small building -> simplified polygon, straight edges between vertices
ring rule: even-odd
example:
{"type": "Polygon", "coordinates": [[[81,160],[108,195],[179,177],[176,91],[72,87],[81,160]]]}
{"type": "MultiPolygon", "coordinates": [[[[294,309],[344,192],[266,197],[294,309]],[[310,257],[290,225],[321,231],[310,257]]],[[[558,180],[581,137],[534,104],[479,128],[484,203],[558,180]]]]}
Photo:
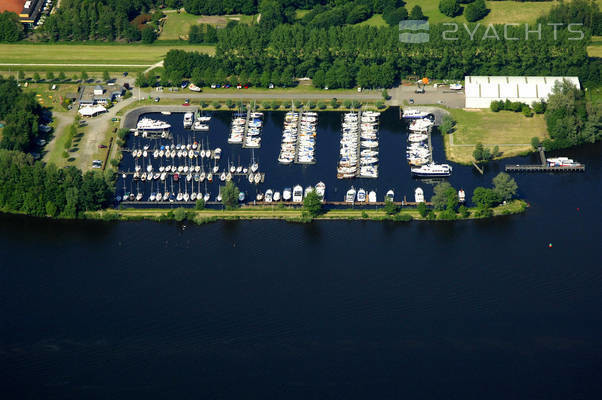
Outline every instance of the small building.
{"type": "Polygon", "coordinates": [[[552,92],[555,84],[564,80],[571,82],[578,88],[580,88],[580,84],[577,77],[557,77],[535,76],[465,76],[465,108],[489,108],[492,101],[508,100],[514,102],[521,102],[530,105],[535,102],[546,100],[552,92]]]}
{"type": "Polygon", "coordinates": [[[108,89],[100,85],[92,86],[89,85],[80,87],[79,91],[80,91],[79,103],[80,107],[98,105],[96,104],[106,105],[110,102],[112,102],[122,97],[124,91],[123,87],[117,86],[112,86],[108,89]]]}

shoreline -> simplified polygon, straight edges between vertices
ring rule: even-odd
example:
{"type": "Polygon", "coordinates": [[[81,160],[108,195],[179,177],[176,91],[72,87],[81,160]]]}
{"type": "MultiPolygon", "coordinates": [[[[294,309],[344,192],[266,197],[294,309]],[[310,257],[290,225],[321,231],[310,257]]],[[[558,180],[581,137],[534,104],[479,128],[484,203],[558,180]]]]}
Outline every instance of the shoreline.
{"type": "Polygon", "coordinates": [[[314,220],[321,221],[325,220],[338,221],[342,220],[365,221],[382,221],[409,222],[413,220],[438,222],[447,221],[480,220],[524,213],[529,206],[525,200],[514,200],[504,205],[499,205],[491,209],[493,214],[488,217],[475,216],[476,207],[468,208],[469,214],[466,218],[458,215],[456,219],[450,220],[425,217],[421,216],[416,208],[403,208],[398,213],[391,215],[386,214],[382,207],[377,209],[360,208],[330,209],[315,217],[306,215],[302,207],[262,206],[245,206],[234,210],[214,209],[196,210],[192,208],[176,207],[171,209],[141,208],[131,208],[119,210],[111,210],[107,209],[85,213],[85,219],[112,221],[132,221],[149,220],[157,222],[172,221],[170,220],[182,221],[186,220],[198,224],[230,220],[283,220],[289,222],[299,222],[308,223],[314,220]],[[182,210],[180,218],[175,214],[175,210],[182,210]]]}

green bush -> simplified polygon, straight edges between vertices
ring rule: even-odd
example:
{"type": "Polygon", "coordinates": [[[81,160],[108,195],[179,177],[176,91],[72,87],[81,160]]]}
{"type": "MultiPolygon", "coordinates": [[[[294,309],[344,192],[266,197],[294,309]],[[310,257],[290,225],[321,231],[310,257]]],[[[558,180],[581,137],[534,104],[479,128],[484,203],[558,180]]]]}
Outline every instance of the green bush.
{"type": "Polygon", "coordinates": [[[325,108],[327,107],[326,104],[323,102],[318,102],[317,107],[321,110],[327,109],[325,108]]]}
{"type": "Polygon", "coordinates": [[[187,216],[187,211],[183,208],[178,208],[174,210],[173,215],[174,220],[178,222],[181,222],[185,220],[187,216]]]}
{"type": "Polygon", "coordinates": [[[393,216],[393,220],[397,222],[408,222],[413,220],[413,218],[410,214],[404,213],[400,213],[398,214],[393,216]]]}
{"type": "Polygon", "coordinates": [[[205,202],[203,198],[200,198],[196,200],[195,207],[196,210],[203,210],[205,207],[205,202]]]}

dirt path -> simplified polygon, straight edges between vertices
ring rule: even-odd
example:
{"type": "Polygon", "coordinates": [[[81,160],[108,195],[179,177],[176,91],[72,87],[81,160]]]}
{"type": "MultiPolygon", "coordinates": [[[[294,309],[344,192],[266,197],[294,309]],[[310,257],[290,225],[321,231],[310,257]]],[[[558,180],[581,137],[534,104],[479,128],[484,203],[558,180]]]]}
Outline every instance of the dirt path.
{"type": "Polygon", "coordinates": [[[45,147],[44,150],[44,161],[47,162],[49,161],[50,154],[54,151],[58,138],[62,136],[65,132],[69,125],[73,123],[75,116],[75,111],[69,111],[67,112],[53,112],[53,118],[55,119],[56,123],[54,128],[53,137],[45,147]]]}

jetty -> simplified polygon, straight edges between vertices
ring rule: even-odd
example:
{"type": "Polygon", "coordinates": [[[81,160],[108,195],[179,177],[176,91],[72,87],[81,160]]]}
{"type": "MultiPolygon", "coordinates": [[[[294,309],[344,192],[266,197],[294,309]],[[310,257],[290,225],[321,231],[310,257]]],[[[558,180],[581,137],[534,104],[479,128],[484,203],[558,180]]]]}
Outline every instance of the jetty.
{"type": "Polygon", "coordinates": [[[585,164],[567,165],[559,165],[561,166],[548,165],[547,159],[546,157],[544,148],[540,146],[538,150],[541,162],[541,164],[529,165],[505,165],[505,171],[508,172],[585,172],[585,164]]]}
{"type": "Polygon", "coordinates": [[[247,145],[246,145],[249,128],[250,117],[251,115],[251,111],[250,107],[247,107],[246,119],[243,134],[242,148],[247,148],[247,145]]]}

